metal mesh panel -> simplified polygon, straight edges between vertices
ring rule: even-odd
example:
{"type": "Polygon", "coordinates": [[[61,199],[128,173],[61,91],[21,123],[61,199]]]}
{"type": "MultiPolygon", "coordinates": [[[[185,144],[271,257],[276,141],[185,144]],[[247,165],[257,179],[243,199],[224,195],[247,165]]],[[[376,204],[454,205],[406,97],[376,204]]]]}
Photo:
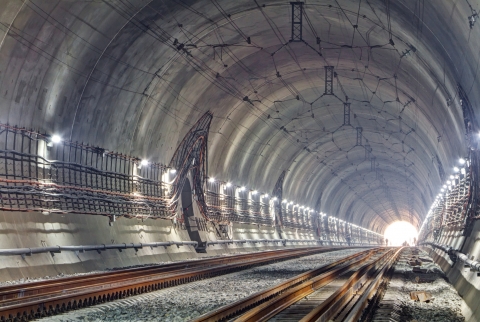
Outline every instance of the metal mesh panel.
{"type": "Polygon", "coordinates": [[[161,181],[161,177],[166,168],[159,164],[150,164],[139,169],[139,159],[119,154],[100,148],[73,142],[63,141],[52,144],[48,135],[0,124],[0,196],[0,209],[12,211],[35,211],[65,213],[75,213],[111,216],[168,218],[167,212],[169,185],[161,181]]]}

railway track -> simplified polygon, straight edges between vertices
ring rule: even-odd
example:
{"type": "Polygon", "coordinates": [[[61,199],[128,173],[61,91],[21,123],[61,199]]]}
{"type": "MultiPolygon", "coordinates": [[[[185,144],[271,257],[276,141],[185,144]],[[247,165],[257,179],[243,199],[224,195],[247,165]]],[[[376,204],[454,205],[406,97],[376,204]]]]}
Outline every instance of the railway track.
{"type": "Polygon", "coordinates": [[[370,300],[375,296],[377,289],[384,279],[385,275],[395,262],[401,250],[395,249],[378,248],[352,255],[334,263],[325,266],[299,275],[273,287],[262,291],[198,317],[194,322],[228,321],[232,320],[240,322],[267,321],[358,321],[361,317],[370,300]]]}
{"type": "Polygon", "coordinates": [[[237,271],[255,266],[319,253],[345,249],[353,247],[308,247],[302,248],[260,252],[184,262],[114,271],[109,272],[13,285],[0,287],[0,321],[26,321],[96,304],[190,282],[237,271]]]}

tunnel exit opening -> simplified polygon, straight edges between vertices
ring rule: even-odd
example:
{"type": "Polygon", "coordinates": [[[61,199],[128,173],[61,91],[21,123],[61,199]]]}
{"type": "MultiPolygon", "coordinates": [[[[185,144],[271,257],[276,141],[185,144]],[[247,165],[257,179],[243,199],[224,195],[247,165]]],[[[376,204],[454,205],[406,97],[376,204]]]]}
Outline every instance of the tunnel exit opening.
{"type": "Polygon", "coordinates": [[[411,246],[415,244],[417,240],[418,236],[418,231],[411,223],[403,221],[397,221],[388,226],[384,233],[384,237],[388,242],[388,246],[401,246],[405,243],[411,246]]]}

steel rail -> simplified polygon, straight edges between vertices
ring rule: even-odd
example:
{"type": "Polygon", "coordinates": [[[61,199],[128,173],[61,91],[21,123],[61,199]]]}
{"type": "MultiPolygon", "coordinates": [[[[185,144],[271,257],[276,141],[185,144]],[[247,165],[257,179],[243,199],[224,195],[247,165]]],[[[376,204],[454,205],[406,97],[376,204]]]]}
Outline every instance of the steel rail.
{"type": "MultiPolygon", "coordinates": [[[[299,322],[308,322],[317,321],[324,322],[328,321],[334,317],[343,309],[346,304],[352,300],[358,290],[360,290],[364,284],[371,280],[373,275],[384,268],[395,259],[399,252],[392,249],[387,252],[375,261],[364,266],[355,272],[342,287],[335,292],[303,318],[299,322]]],[[[357,310],[355,314],[359,313],[357,310]]]]}
{"type": "Polygon", "coordinates": [[[251,267],[275,261],[284,260],[307,255],[344,249],[353,247],[306,247],[302,248],[259,252],[248,254],[228,256],[217,258],[130,269],[43,281],[0,287],[0,321],[28,320],[53,314],[129,296],[190,282],[251,267]]]}
{"type": "Polygon", "coordinates": [[[299,291],[307,295],[311,293],[312,289],[321,287],[335,278],[343,272],[356,265],[363,262],[382,249],[374,249],[348,256],[340,260],[325,266],[304,273],[289,279],[282,283],[267,289],[263,290],[245,298],[212,311],[193,320],[195,322],[203,322],[224,321],[250,309],[246,314],[239,318],[238,321],[259,321],[270,316],[264,313],[274,307],[273,311],[288,300],[290,304],[291,297],[295,298],[299,291]],[[253,306],[254,310],[250,310],[253,306]]]}
{"type": "Polygon", "coordinates": [[[348,314],[343,320],[343,322],[351,322],[358,321],[361,317],[365,308],[368,306],[369,302],[372,298],[379,290],[379,286],[384,280],[386,274],[392,268],[399,256],[402,250],[401,248],[390,258],[387,261],[380,271],[376,274],[375,278],[370,281],[369,285],[363,286],[366,288],[362,293],[360,297],[348,314]]]}
{"type": "MultiPolygon", "coordinates": [[[[237,322],[249,322],[266,321],[273,317],[280,312],[326,285],[345,273],[360,267],[360,271],[366,267],[370,267],[371,263],[365,266],[361,266],[366,262],[371,259],[372,256],[378,253],[382,249],[377,249],[377,251],[370,252],[357,260],[343,264],[330,270],[325,273],[299,285],[276,298],[263,304],[256,308],[247,312],[235,320],[237,322]]],[[[307,321],[317,321],[315,319],[307,321]]]]}
{"type": "MultiPolygon", "coordinates": [[[[54,291],[59,291],[64,292],[68,288],[74,288],[82,286],[96,285],[99,282],[111,280],[119,280],[120,278],[129,279],[140,277],[144,278],[150,275],[165,274],[173,274],[179,272],[187,271],[190,269],[204,267],[221,266],[225,267],[225,265],[238,262],[245,263],[249,263],[258,258],[265,258],[282,259],[284,255],[289,258],[291,250],[284,250],[281,252],[265,252],[224,257],[187,262],[174,263],[163,265],[150,266],[132,269],[128,269],[94,274],[56,279],[47,281],[43,281],[0,287],[0,308],[5,300],[20,298],[24,299],[31,295],[37,295],[41,292],[46,293],[54,291]]],[[[304,247],[300,252],[309,252],[311,249],[307,251],[304,247]]]]}
{"type": "Polygon", "coordinates": [[[383,281],[385,274],[392,267],[402,249],[392,249],[378,248],[373,250],[367,251],[352,255],[329,265],[304,273],[275,286],[256,293],[250,296],[212,311],[193,320],[193,322],[212,322],[230,320],[234,317],[243,314],[234,320],[238,322],[248,322],[267,321],[282,311],[325,286],[334,280],[350,272],[354,271],[344,284],[313,310],[301,319],[302,322],[321,321],[328,321],[333,318],[346,307],[346,311],[342,312],[347,317],[342,317],[343,321],[357,321],[371,298],[375,295],[378,285],[383,281]],[[356,292],[362,289],[361,295],[356,292]]]}
{"type": "MultiPolygon", "coordinates": [[[[25,283],[0,287],[0,308],[5,300],[15,299],[20,297],[24,299],[31,295],[56,291],[64,292],[67,288],[74,288],[78,286],[87,286],[91,284],[95,284],[100,281],[117,280],[121,278],[126,278],[145,277],[150,275],[163,274],[170,274],[179,271],[208,266],[217,266],[239,262],[241,263],[258,258],[263,258],[266,260],[272,259],[273,260],[282,259],[283,253],[287,258],[296,254],[290,255],[291,249],[277,251],[269,251],[247,254],[226,256],[217,258],[167,264],[119,270],[101,273],[55,279],[54,280],[25,283]]],[[[309,248],[299,248],[297,253],[304,252],[315,252],[315,249],[309,248]]],[[[318,251],[324,250],[327,248],[318,248],[318,251]]]]}

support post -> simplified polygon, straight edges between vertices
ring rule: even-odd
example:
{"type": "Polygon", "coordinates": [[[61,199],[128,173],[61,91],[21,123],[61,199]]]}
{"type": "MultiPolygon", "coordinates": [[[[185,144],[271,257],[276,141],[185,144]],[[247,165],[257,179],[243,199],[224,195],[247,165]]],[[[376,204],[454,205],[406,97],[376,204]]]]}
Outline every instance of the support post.
{"type": "Polygon", "coordinates": [[[358,146],[362,146],[362,133],[363,129],[362,127],[358,127],[356,128],[357,132],[357,140],[356,145],[358,146]]]}
{"type": "Polygon", "coordinates": [[[344,103],[344,124],[342,125],[350,125],[350,110],[351,104],[349,103],[344,103]]]}
{"type": "Polygon", "coordinates": [[[325,66],[325,91],[324,95],[333,95],[333,86],[334,70],[334,66],[325,66]]]}
{"type": "Polygon", "coordinates": [[[370,160],[370,154],[372,150],[371,151],[371,146],[368,144],[367,144],[363,147],[365,147],[365,160],[370,160]]]}
{"type": "Polygon", "coordinates": [[[303,2],[291,2],[292,10],[292,20],[291,37],[290,42],[301,42],[303,41],[302,37],[302,33],[303,11],[303,2]]]}

